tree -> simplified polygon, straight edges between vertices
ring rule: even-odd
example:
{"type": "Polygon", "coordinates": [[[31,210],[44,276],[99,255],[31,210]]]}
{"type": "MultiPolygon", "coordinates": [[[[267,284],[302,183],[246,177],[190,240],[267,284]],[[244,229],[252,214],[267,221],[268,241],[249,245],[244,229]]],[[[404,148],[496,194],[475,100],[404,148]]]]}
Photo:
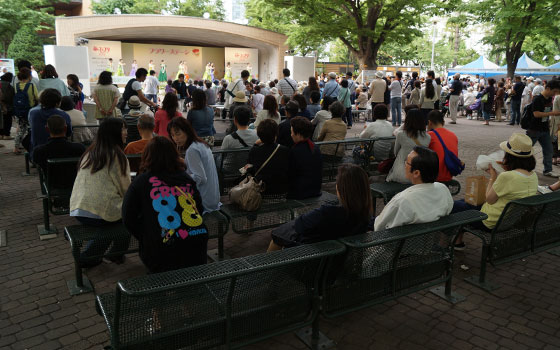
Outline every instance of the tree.
{"type": "Polygon", "coordinates": [[[358,60],[362,68],[375,69],[377,65],[377,58],[380,47],[386,42],[391,41],[398,43],[404,43],[421,34],[418,27],[431,13],[445,11],[444,1],[434,0],[287,0],[248,0],[247,8],[254,8],[267,9],[266,14],[250,11],[246,12],[251,24],[268,29],[276,22],[280,21],[284,23],[282,32],[289,36],[288,43],[292,46],[311,46],[336,39],[340,40],[358,60]]]}
{"type": "Polygon", "coordinates": [[[41,69],[44,64],[43,43],[33,27],[24,26],[18,30],[14,36],[12,41],[7,50],[7,56],[17,62],[18,60],[25,59],[31,62],[37,69],[41,69]]]}
{"type": "Polygon", "coordinates": [[[92,4],[92,9],[95,14],[112,14],[116,13],[127,14],[163,14],[180,15],[196,17],[203,17],[204,13],[208,13],[212,19],[224,20],[224,16],[223,5],[221,0],[128,0],[100,0],[92,4]]]}
{"type": "Polygon", "coordinates": [[[225,17],[225,13],[224,13],[222,0],[209,1],[207,0],[177,0],[174,5],[172,5],[174,9],[173,14],[186,16],[197,17],[203,17],[204,13],[208,13],[210,19],[223,20],[225,17]]]}
{"type": "MultiPolygon", "coordinates": [[[[546,66],[554,64],[557,60],[554,59],[554,56],[560,55],[560,38],[556,36],[552,37],[537,34],[536,36],[529,37],[525,40],[522,51],[530,54],[532,59],[546,66]]],[[[558,31],[560,34],[560,27],[558,31]]]]}
{"type": "Polygon", "coordinates": [[[513,77],[517,66],[517,62],[523,53],[522,49],[526,38],[538,35],[553,37],[558,37],[558,23],[557,19],[560,14],[560,3],[556,0],[471,0],[466,6],[478,19],[481,23],[492,24],[492,31],[482,39],[494,48],[494,53],[505,53],[508,77],[513,77]]]}
{"type": "Polygon", "coordinates": [[[0,0],[0,56],[7,57],[8,48],[18,30],[23,27],[27,27],[36,31],[48,29],[52,29],[55,16],[50,13],[54,12],[52,5],[55,3],[67,2],[69,0],[0,0]]]}

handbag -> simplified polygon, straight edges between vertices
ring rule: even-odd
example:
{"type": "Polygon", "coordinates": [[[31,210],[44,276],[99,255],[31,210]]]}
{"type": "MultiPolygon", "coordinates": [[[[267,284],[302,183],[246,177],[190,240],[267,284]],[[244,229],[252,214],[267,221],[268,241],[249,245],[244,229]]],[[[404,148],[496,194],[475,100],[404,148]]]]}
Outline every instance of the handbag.
{"type": "Polygon", "coordinates": [[[378,164],[378,171],[383,174],[388,174],[393,166],[396,159],[397,158],[389,158],[382,161],[378,164]]]}
{"type": "Polygon", "coordinates": [[[481,99],[481,102],[485,102],[484,103],[488,102],[488,93],[487,93],[483,95],[481,99]]]}
{"type": "Polygon", "coordinates": [[[229,196],[231,202],[240,206],[243,211],[255,211],[259,209],[262,201],[262,196],[261,194],[264,190],[264,185],[262,181],[257,181],[256,178],[260,172],[268,163],[278,150],[280,146],[279,144],[272,153],[256,172],[254,177],[248,176],[237,185],[230,189],[229,196]]]}
{"type": "Polygon", "coordinates": [[[448,149],[437,131],[433,129],[433,131],[438,138],[444,150],[444,162],[448,170],[452,176],[456,176],[460,174],[464,170],[465,166],[463,162],[452,152],[448,149]]]}

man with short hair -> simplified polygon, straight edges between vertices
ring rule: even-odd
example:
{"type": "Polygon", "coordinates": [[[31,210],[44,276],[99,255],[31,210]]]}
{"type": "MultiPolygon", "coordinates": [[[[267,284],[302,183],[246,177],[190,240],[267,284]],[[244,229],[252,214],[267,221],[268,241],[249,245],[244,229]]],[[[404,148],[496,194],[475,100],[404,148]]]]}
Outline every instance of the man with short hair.
{"type": "Polygon", "coordinates": [[[186,97],[187,97],[187,86],[185,82],[185,77],[183,73],[182,73],[178,75],[178,79],[173,82],[172,86],[177,92],[178,101],[180,109],[183,111],[185,110],[184,106],[186,97]]]}
{"type": "MultiPolygon", "coordinates": [[[[369,138],[379,138],[392,137],[394,129],[390,122],[387,120],[389,113],[387,106],[384,104],[377,104],[372,111],[374,123],[367,123],[363,130],[360,134],[360,138],[368,139],[369,138]]],[[[393,144],[392,140],[380,140],[373,143],[373,156],[378,161],[384,160],[392,157],[391,150],[393,144]]]]}
{"type": "Polygon", "coordinates": [[[248,70],[242,70],[241,73],[241,78],[232,83],[228,84],[228,88],[225,93],[225,101],[224,109],[225,113],[229,112],[229,109],[232,103],[232,101],[235,96],[237,91],[242,91],[245,93],[246,89],[245,86],[245,82],[249,79],[250,74],[248,70]]]}
{"type": "Polygon", "coordinates": [[[297,82],[293,79],[290,78],[290,74],[291,74],[290,70],[286,68],[283,69],[283,74],[284,78],[280,80],[279,81],[277,85],[279,92],[283,95],[290,97],[296,93],[297,93],[297,86],[298,88],[297,82]]]}
{"type": "Polygon", "coordinates": [[[453,208],[453,199],[447,187],[443,184],[435,181],[438,176],[438,156],[434,151],[422,146],[415,146],[413,150],[408,156],[405,163],[405,171],[406,177],[413,185],[394,196],[384,208],[380,215],[375,218],[374,226],[374,230],[377,231],[410,224],[432,222],[450,214],[453,208]]]}
{"type": "Polygon", "coordinates": [[[460,73],[456,73],[453,78],[450,89],[449,88],[450,93],[449,106],[450,115],[452,120],[451,124],[456,124],[457,114],[458,105],[460,100],[460,96],[463,88],[463,84],[460,80],[460,73]]]}
{"type": "Polygon", "coordinates": [[[445,128],[444,127],[444,121],[443,114],[437,110],[433,110],[428,115],[428,128],[431,139],[429,146],[430,149],[436,152],[439,159],[439,169],[437,181],[442,182],[446,182],[451,180],[452,176],[445,163],[445,155],[443,146],[439,139],[439,136],[448,150],[458,156],[458,138],[453,132],[445,128]]]}
{"type": "MultiPolygon", "coordinates": [[[[124,154],[141,154],[144,150],[149,141],[153,140],[153,132],[155,125],[154,118],[147,114],[143,114],[136,119],[138,119],[137,126],[141,139],[137,141],[131,142],[128,144],[124,150],[124,154]]],[[[136,169],[132,171],[137,171],[136,169]]]]}
{"type": "Polygon", "coordinates": [[[321,111],[320,99],[321,101],[321,95],[319,91],[315,90],[311,92],[310,97],[310,101],[306,101],[311,103],[307,105],[307,109],[309,112],[311,118],[314,118],[317,112],[321,111]]]}
{"type": "Polygon", "coordinates": [[[517,75],[516,74],[515,78],[515,83],[512,90],[513,90],[511,97],[511,122],[508,124],[511,125],[520,124],[521,114],[520,107],[521,109],[521,102],[522,96],[525,86],[521,80],[521,76],[517,75]]]}
{"type": "Polygon", "coordinates": [[[326,83],[323,89],[323,98],[326,97],[331,97],[336,100],[337,99],[340,88],[340,86],[336,80],[336,76],[337,77],[335,72],[329,72],[328,75],[329,79],[326,83]]]}
{"type": "Polygon", "coordinates": [[[53,115],[48,118],[45,129],[49,135],[48,141],[44,144],[37,146],[34,150],[34,154],[33,158],[35,163],[39,165],[45,174],[47,173],[47,160],[57,158],[67,158],[80,157],[85,151],[85,146],[79,143],[75,143],[67,141],[67,125],[65,119],[58,115],[53,115]]]}
{"type": "Polygon", "coordinates": [[[369,95],[371,96],[372,112],[376,105],[384,103],[384,96],[387,89],[387,83],[383,80],[384,74],[382,71],[376,71],[374,80],[370,83],[369,95]]]}
{"type": "MultiPolygon", "coordinates": [[[[156,79],[157,85],[159,83],[155,77],[155,73],[153,70],[154,75],[151,75],[149,80],[146,79],[147,75],[147,70],[143,68],[139,68],[135,74],[135,78],[130,79],[127,84],[123,93],[122,97],[124,101],[128,103],[129,99],[133,96],[138,96],[139,100],[147,105],[155,107],[157,104],[157,89],[155,94],[155,102],[149,100],[144,94],[142,90],[142,85],[141,83],[147,80],[146,87],[146,93],[152,95],[153,95],[153,79],[156,79]]],[[[126,104],[122,111],[123,115],[127,114],[128,110],[126,104]]],[[[153,96],[151,96],[153,101],[153,96]]]]}
{"type": "Polygon", "coordinates": [[[138,79],[138,70],[136,74],[137,78],[136,79],[141,82],[145,81],[144,86],[145,84],[145,97],[149,100],[156,104],[157,104],[157,96],[159,92],[159,82],[156,76],[156,72],[154,70],[150,70],[149,75],[142,80],[138,79]]]}
{"type": "Polygon", "coordinates": [[[544,169],[543,176],[558,177],[558,175],[552,171],[552,157],[553,153],[552,146],[552,141],[549,129],[549,118],[555,116],[560,116],[560,111],[553,111],[553,100],[555,96],[560,94],[560,80],[556,79],[548,82],[546,87],[542,92],[542,93],[534,97],[532,104],[533,116],[526,134],[532,139],[533,145],[538,141],[542,148],[544,169]]]}
{"type": "MultiPolygon", "coordinates": [[[[17,63],[18,72],[19,71],[23,68],[27,68],[31,71],[32,71],[32,67],[31,63],[27,60],[19,60],[17,63]]],[[[31,82],[37,89],[39,85],[39,81],[38,77],[31,75],[31,82]]],[[[14,74],[12,85],[12,86],[16,87],[19,82],[19,79],[17,78],[17,74],[14,74]]]]}
{"type": "Polygon", "coordinates": [[[351,104],[353,104],[355,103],[356,93],[356,84],[352,78],[353,78],[353,76],[352,72],[347,72],[346,75],[346,79],[348,82],[348,90],[349,90],[351,94],[350,96],[351,104]]]}
{"type": "Polygon", "coordinates": [[[231,134],[224,137],[221,147],[222,150],[230,149],[234,149],[247,147],[251,147],[254,145],[258,138],[256,131],[248,128],[252,114],[251,107],[243,105],[235,108],[234,115],[234,123],[237,129],[236,131],[231,134]]]}

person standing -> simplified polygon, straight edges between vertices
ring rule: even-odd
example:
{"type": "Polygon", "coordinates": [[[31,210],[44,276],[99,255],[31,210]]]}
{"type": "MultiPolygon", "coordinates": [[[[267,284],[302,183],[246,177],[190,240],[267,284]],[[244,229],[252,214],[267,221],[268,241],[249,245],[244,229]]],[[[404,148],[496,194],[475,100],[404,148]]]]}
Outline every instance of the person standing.
{"type": "Polygon", "coordinates": [[[336,99],[338,95],[340,87],[337,81],[336,80],[336,73],[331,71],[328,75],[329,79],[325,86],[323,90],[323,98],[328,97],[330,97],[336,99]]]}
{"type": "Polygon", "coordinates": [[[453,81],[449,90],[450,92],[449,106],[450,116],[452,120],[450,124],[456,124],[458,105],[460,100],[460,96],[463,88],[463,84],[460,80],[460,73],[456,73],[453,78],[453,81]]]}
{"type": "Polygon", "coordinates": [[[348,88],[350,92],[350,101],[352,105],[355,103],[356,95],[356,84],[354,80],[353,79],[352,80],[353,76],[352,72],[347,72],[346,75],[346,79],[348,82],[348,88]]]}
{"type": "Polygon", "coordinates": [[[179,104],[179,107],[181,111],[185,111],[185,101],[187,94],[187,86],[185,82],[185,77],[183,73],[178,74],[178,79],[173,82],[172,87],[177,91],[177,95],[179,104]]]}
{"type": "Polygon", "coordinates": [[[349,88],[349,83],[345,78],[341,83],[341,87],[339,90],[338,99],[337,97],[338,102],[342,103],[344,108],[344,112],[342,116],[342,120],[346,123],[348,129],[352,129],[352,107],[350,99],[351,92],[349,88]]]}
{"type": "MultiPolygon", "coordinates": [[[[151,101],[155,104],[157,104],[157,97],[159,90],[159,82],[155,75],[157,73],[153,70],[150,70],[148,78],[144,76],[145,80],[145,95],[147,99],[151,101]]],[[[136,75],[138,82],[138,75],[136,75]]],[[[140,68],[137,72],[141,69],[143,68],[140,68]]]]}
{"type": "Polygon", "coordinates": [[[397,70],[395,80],[394,78],[389,87],[390,93],[390,101],[392,121],[392,126],[400,126],[402,121],[402,91],[403,87],[401,82],[402,76],[402,72],[397,70]]]}
{"type": "Polygon", "coordinates": [[[118,89],[112,82],[112,73],[108,71],[104,71],[100,73],[97,84],[92,93],[92,97],[96,104],[95,119],[100,121],[108,117],[118,117],[118,112],[116,107],[120,94],[118,89]]]}
{"type": "Polygon", "coordinates": [[[504,99],[505,95],[504,82],[502,82],[502,81],[498,83],[498,88],[497,90],[494,104],[495,110],[496,121],[501,122],[502,120],[502,108],[504,105],[504,99]]]}
{"type": "Polygon", "coordinates": [[[493,109],[494,105],[495,93],[496,91],[494,85],[496,81],[492,78],[488,78],[488,85],[482,92],[482,96],[487,95],[487,100],[482,102],[482,113],[485,121],[482,125],[489,125],[490,115],[493,109]]]}
{"type": "Polygon", "coordinates": [[[545,89],[543,92],[535,97],[532,103],[534,119],[532,118],[526,133],[532,140],[533,145],[538,141],[542,148],[544,169],[543,176],[558,177],[558,175],[552,171],[552,142],[549,129],[549,117],[560,116],[560,111],[553,111],[553,99],[555,96],[560,94],[560,80],[555,79],[550,81],[549,81],[545,89]]]}
{"type": "Polygon", "coordinates": [[[2,130],[0,133],[0,139],[3,140],[14,140],[10,135],[12,124],[12,120],[14,109],[14,97],[15,93],[14,88],[10,83],[13,79],[13,75],[11,72],[7,72],[0,77],[0,82],[1,96],[0,107],[2,110],[3,119],[2,130]]]}
{"type": "Polygon", "coordinates": [[[236,97],[236,93],[240,91],[245,95],[245,83],[248,79],[250,75],[249,71],[243,70],[241,73],[241,78],[232,83],[228,84],[228,88],[231,86],[231,88],[226,90],[226,95],[224,109],[224,115],[228,115],[230,111],[230,108],[233,102],[234,97],[236,97]]]}
{"type": "Polygon", "coordinates": [[[284,78],[279,81],[277,85],[278,88],[282,95],[290,97],[296,93],[297,93],[297,86],[298,88],[297,82],[293,79],[290,78],[290,74],[291,74],[290,70],[286,68],[283,69],[283,74],[284,78]]]}
{"type": "Polygon", "coordinates": [[[513,86],[511,97],[511,122],[508,124],[511,125],[520,124],[521,115],[521,111],[520,111],[523,92],[525,88],[525,86],[521,80],[521,78],[518,74],[515,78],[515,83],[513,86]]]}
{"type": "Polygon", "coordinates": [[[370,86],[369,95],[371,96],[372,108],[372,112],[377,104],[384,104],[384,96],[387,86],[383,79],[384,75],[382,71],[377,71],[375,75],[375,79],[371,82],[370,86]]]}
{"type": "Polygon", "coordinates": [[[14,151],[15,154],[21,154],[22,142],[29,130],[29,111],[38,104],[39,100],[38,94],[36,86],[32,83],[30,70],[24,67],[19,70],[17,77],[18,81],[15,86],[14,105],[14,114],[17,118],[18,122],[18,130],[15,138],[14,151]]]}
{"type": "Polygon", "coordinates": [[[54,88],[60,92],[62,96],[70,96],[70,92],[68,88],[64,82],[58,78],[58,75],[56,71],[55,67],[49,64],[45,66],[45,67],[41,73],[41,77],[38,88],[39,93],[46,89],[50,88],[54,88]]]}

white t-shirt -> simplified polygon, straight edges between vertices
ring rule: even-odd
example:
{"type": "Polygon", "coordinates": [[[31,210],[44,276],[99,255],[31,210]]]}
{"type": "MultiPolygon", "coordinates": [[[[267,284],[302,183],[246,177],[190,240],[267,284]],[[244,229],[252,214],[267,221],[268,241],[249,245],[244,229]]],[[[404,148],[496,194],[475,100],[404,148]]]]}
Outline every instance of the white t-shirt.
{"type": "Polygon", "coordinates": [[[398,97],[402,97],[402,82],[396,79],[394,80],[393,80],[389,87],[390,92],[390,96],[391,98],[398,97]]]}
{"type": "Polygon", "coordinates": [[[253,107],[256,113],[257,113],[263,110],[264,97],[265,96],[260,93],[253,95],[252,104],[253,107]]]}
{"type": "MultiPolygon", "coordinates": [[[[158,79],[154,76],[148,76],[145,81],[145,89],[144,94],[156,95],[159,91],[159,83],[158,79]]],[[[137,81],[132,85],[133,90],[137,91],[142,89],[141,83],[137,81]]]]}
{"type": "Polygon", "coordinates": [[[368,124],[366,128],[360,133],[360,138],[372,138],[389,137],[393,136],[393,128],[391,123],[386,120],[379,119],[374,122],[368,124]]]}
{"type": "Polygon", "coordinates": [[[387,204],[379,216],[375,218],[374,230],[377,231],[410,224],[432,222],[450,214],[453,207],[453,199],[447,187],[443,183],[435,182],[414,185],[399,193],[387,204]]]}

